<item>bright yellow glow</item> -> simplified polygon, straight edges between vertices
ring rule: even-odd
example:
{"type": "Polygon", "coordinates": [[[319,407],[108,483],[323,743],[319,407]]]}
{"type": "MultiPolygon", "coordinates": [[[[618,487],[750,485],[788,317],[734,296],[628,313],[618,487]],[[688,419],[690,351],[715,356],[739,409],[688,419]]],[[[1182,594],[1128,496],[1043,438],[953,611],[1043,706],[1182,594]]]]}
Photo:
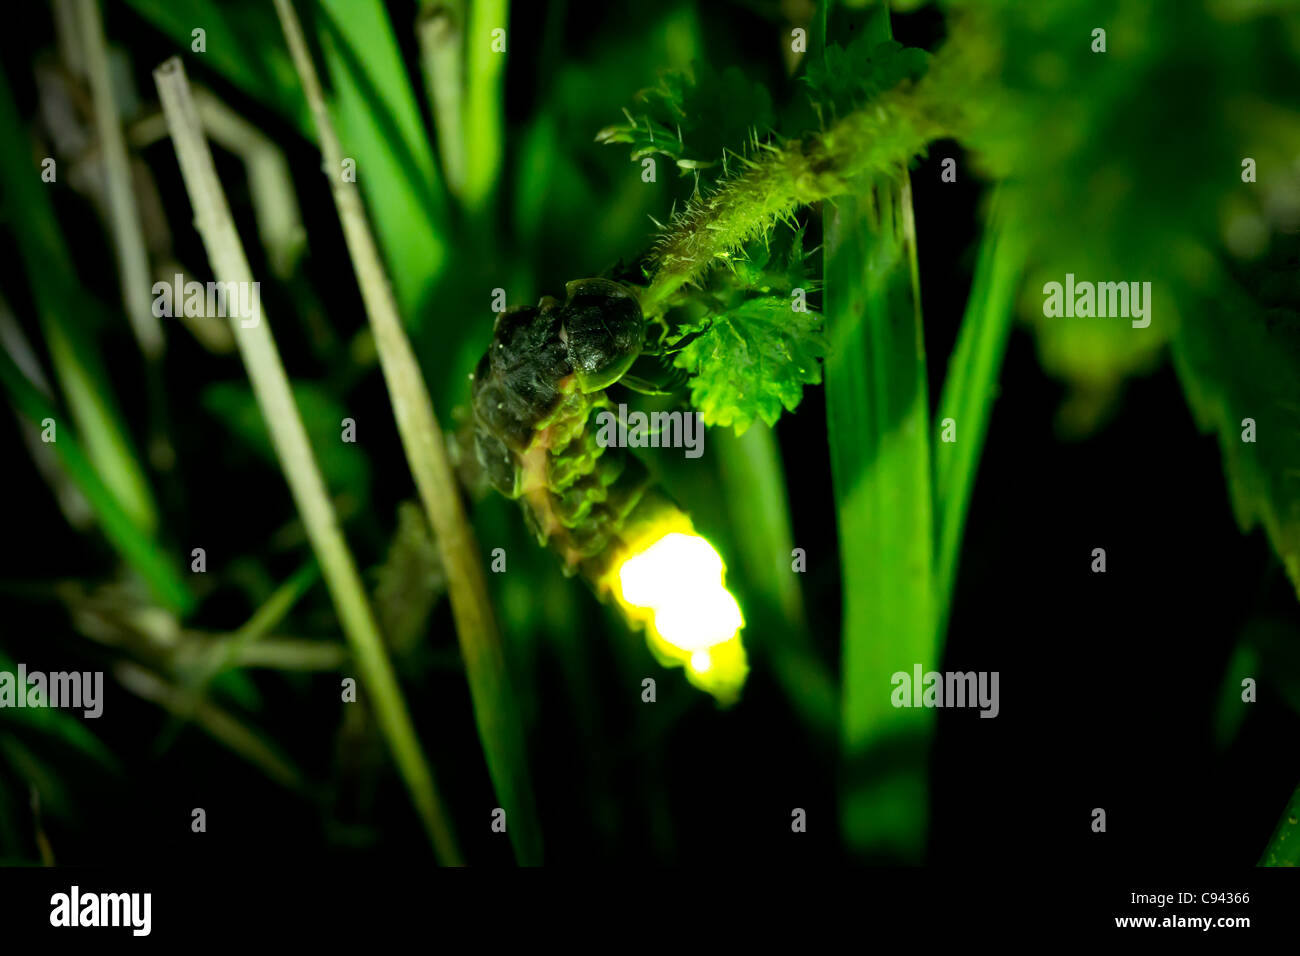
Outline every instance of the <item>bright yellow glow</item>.
{"type": "Polygon", "coordinates": [[[693,670],[705,673],[712,664],[706,649],[731,640],[744,624],[738,603],[723,584],[723,565],[720,557],[707,540],[697,535],[674,532],[662,537],[645,550],[627,559],[618,572],[623,601],[635,607],[652,611],[654,629],[662,640],[675,647],[692,653],[690,660],[693,670]]]}

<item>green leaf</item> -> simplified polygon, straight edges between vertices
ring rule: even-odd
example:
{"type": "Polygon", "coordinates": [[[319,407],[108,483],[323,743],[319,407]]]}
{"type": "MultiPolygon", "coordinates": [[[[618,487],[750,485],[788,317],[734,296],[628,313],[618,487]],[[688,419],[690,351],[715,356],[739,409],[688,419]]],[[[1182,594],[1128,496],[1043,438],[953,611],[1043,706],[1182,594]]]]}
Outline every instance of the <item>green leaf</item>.
{"type": "Polygon", "coordinates": [[[1223,300],[1219,309],[1182,323],[1173,344],[1175,364],[1188,401],[1200,428],[1218,434],[1234,513],[1243,531],[1262,526],[1300,596],[1300,314],[1289,310],[1261,311],[1240,298],[1223,300]],[[1254,441],[1247,440],[1249,429],[1246,419],[1253,420],[1254,441]]]}
{"type": "Polygon", "coordinates": [[[827,351],[821,333],[821,316],[814,312],[793,312],[789,298],[769,296],[751,299],[700,324],[683,326],[672,338],[673,343],[689,339],[673,361],[675,365],[690,372],[691,401],[708,425],[734,426],[738,435],[759,419],[772,426],[780,416],[782,407],[791,412],[799,405],[805,384],[818,384],[822,378],[819,360],[827,351]]]}
{"type": "MultiPolygon", "coordinates": [[[[322,387],[312,383],[293,383],[292,390],[320,469],[332,494],[347,492],[361,502],[368,500],[370,484],[370,468],[368,460],[360,450],[363,445],[341,441],[342,425],[346,412],[342,403],[322,387]]],[[[204,387],[201,397],[202,406],[274,467],[278,464],[260,409],[249,385],[244,382],[219,382],[204,387]]]]}

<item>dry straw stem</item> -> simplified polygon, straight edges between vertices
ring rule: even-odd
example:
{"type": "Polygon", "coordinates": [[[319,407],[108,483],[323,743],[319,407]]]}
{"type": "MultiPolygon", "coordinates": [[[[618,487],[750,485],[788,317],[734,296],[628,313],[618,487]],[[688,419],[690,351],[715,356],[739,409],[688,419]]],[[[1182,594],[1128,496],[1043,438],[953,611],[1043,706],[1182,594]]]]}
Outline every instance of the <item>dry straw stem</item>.
{"type": "Polygon", "coordinates": [[[426,385],[400,319],[396,304],[355,183],[342,180],[343,155],[300,24],[289,0],[274,0],[316,126],[331,187],[372,330],[403,446],[425,509],[429,516],[448,580],[449,595],[485,755],[496,790],[511,823],[509,829],[520,863],[533,864],[540,860],[540,833],[536,824],[523,747],[523,735],[508,683],[501,646],[477,549],[460,500],[459,491],[426,385]]]}
{"type": "MultiPolygon", "coordinates": [[[[363,585],[327,494],[265,315],[247,329],[236,319],[232,321],[233,331],[270,436],[353,652],[372,706],[440,861],[451,864],[460,864],[460,855],[434,784],[432,772],[420,749],[402,694],[383,646],[363,585]]],[[[174,56],[153,73],[199,230],[217,279],[224,282],[252,282],[252,274],[228,206],[181,61],[174,56]]]]}
{"type": "Polygon", "coordinates": [[[149,359],[160,358],[165,347],[161,324],[152,311],[152,282],[147,250],[131,178],[130,164],[113,94],[103,23],[97,0],[79,0],[76,10],[94,104],[97,131],[106,174],[108,197],[125,309],[142,352],[149,359]]]}
{"type": "Polygon", "coordinates": [[[462,0],[432,0],[423,5],[417,17],[416,28],[429,98],[436,129],[444,176],[449,190],[458,197],[462,195],[466,180],[466,140],[463,127],[465,91],[464,24],[465,12],[462,0]]]}

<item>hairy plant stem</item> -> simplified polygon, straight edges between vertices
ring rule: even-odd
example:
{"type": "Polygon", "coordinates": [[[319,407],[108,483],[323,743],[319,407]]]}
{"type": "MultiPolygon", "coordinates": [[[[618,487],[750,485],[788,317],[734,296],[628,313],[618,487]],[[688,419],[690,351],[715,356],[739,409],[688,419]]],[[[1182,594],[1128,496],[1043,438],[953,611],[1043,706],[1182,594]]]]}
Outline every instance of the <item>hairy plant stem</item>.
{"type": "Polygon", "coordinates": [[[710,267],[730,257],[746,243],[766,233],[777,220],[787,219],[801,206],[854,192],[863,173],[896,169],[923,150],[926,144],[949,133],[953,122],[933,91],[942,88],[928,77],[919,84],[900,88],[875,99],[869,106],[838,119],[823,131],[782,145],[760,144],[758,155],[740,160],[744,168],[710,193],[695,195],[684,210],[674,216],[650,256],[653,277],[640,299],[647,317],[661,316],[680,287],[701,277],[710,267]]]}

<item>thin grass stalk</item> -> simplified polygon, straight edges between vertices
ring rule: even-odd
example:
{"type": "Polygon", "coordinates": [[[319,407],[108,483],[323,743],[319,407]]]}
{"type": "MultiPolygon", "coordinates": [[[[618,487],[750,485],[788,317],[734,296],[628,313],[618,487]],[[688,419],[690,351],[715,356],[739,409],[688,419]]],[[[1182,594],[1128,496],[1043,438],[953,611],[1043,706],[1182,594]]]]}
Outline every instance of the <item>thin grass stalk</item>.
{"type": "MultiPolygon", "coordinates": [[[[372,330],[402,443],[422,501],[431,523],[448,580],[448,590],[483,747],[497,795],[507,813],[509,832],[518,860],[528,866],[540,861],[541,843],[523,744],[522,722],[515,707],[484,574],[429,393],[405,331],[356,184],[331,175],[331,188],[372,330]]],[[[318,131],[327,169],[339,170],[343,152],[326,107],[320,82],[290,0],[274,1],[318,131]]]]}
{"type": "MultiPolygon", "coordinates": [[[[429,765],[421,750],[402,693],[384,647],[363,584],[342,532],[312,450],[265,315],[248,328],[237,319],[231,324],[267,429],[334,603],[381,728],[440,862],[457,865],[462,861],[429,765]]],[[[154,75],[195,215],[195,221],[217,278],[223,282],[252,283],[252,274],[224,194],[181,61],[174,57],[156,69],[154,75]]]]}
{"type": "Polygon", "coordinates": [[[937,536],[936,555],[936,592],[939,603],[938,633],[944,633],[950,613],[964,527],[998,389],[998,382],[1014,317],[1015,300],[1026,256],[1025,245],[1003,220],[995,192],[969,298],[942,392],[938,415],[940,430],[945,420],[951,419],[956,429],[955,442],[937,441],[934,445],[937,536]]]}
{"type": "Polygon", "coordinates": [[[457,197],[463,197],[467,175],[466,132],[464,127],[465,79],[465,6],[462,0],[426,0],[417,18],[416,29],[425,79],[445,182],[450,193],[457,197]]]}
{"type": "Polygon", "coordinates": [[[161,323],[152,310],[152,281],[148,254],[132,182],[130,164],[117,106],[114,100],[103,21],[97,0],[79,0],[77,8],[83,47],[86,57],[100,151],[105,170],[108,201],[124,307],[141,350],[147,359],[156,360],[162,356],[165,345],[161,323]]]}

